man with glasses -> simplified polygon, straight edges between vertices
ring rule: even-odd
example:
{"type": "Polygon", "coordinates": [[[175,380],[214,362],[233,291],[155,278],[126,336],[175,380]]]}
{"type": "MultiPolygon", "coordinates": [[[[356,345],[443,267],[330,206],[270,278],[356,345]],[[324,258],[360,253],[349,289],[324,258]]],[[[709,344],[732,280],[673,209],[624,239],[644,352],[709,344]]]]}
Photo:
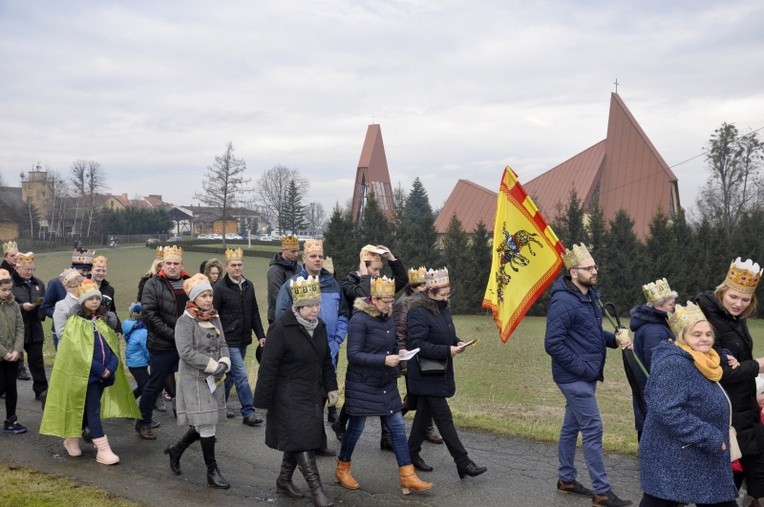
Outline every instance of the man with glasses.
{"type": "Polygon", "coordinates": [[[617,336],[603,329],[602,312],[599,302],[599,293],[596,288],[598,268],[585,245],[581,244],[565,251],[563,260],[567,272],[553,283],[548,311],[545,339],[545,350],[552,357],[552,377],[566,400],[565,414],[560,434],[558,451],[559,461],[559,477],[556,485],[559,492],[592,497],[593,507],[621,507],[631,505],[631,501],[619,499],[612,490],[605,470],[602,444],[603,426],[595,395],[597,381],[602,381],[607,348],[631,347],[627,329],[621,330],[617,336]],[[578,433],[582,433],[583,451],[592,483],[591,491],[576,480],[577,471],[574,463],[578,433]]]}

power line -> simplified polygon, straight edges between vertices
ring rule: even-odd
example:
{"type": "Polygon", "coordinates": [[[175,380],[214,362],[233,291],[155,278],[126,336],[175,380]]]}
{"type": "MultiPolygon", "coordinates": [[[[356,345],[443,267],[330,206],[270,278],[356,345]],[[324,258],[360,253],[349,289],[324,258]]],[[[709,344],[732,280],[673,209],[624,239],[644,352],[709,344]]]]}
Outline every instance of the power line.
{"type": "MultiPolygon", "coordinates": [[[[697,155],[685,160],[671,166],[669,166],[669,168],[673,168],[686,163],[703,156],[708,154],[710,152],[707,150],[697,155]]],[[[764,129],[764,126],[763,126],[751,131],[750,133],[755,133],[763,129],[764,129]]]]}

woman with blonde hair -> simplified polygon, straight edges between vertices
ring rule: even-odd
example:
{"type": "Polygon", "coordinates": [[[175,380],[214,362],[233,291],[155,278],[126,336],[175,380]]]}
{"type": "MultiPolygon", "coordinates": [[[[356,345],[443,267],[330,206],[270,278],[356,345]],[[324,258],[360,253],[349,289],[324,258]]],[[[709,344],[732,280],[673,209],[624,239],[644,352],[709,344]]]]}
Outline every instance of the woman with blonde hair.
{"type": "Polygon", "coordinates": [[[156,256],[149,268],[147,272],[141,278],[138,285],[138,292],[136,301],[140,302],[142,295],[144,286],[147,281],[151,278],[155,276],[161,271],[163,262],[164,252],[161,246],[156,248],[156,256]]]}
{"type": "Polygon", "coordinates": [[[731,263],[724,281],[711,291],[698,295],[695,299],[715,331],[716,341],[714,348],[718,351],[725,349],[740,362],[740,367],[733,369],[723,365],[723,374],[720,381],[729,396],[732,406],[732,421],[742,453],[741,461],[743,472],[736,473],[735,480],[738,487],[745,481],[748,495],[755,499],[751,505],[755,507],[764,507],[764,431],[756,398],[756,376],[764,370],[764,358],[753,358],[753,341],[747,325],[747,318],[755,312],[757,301],[755,292],[762,273],[759,264],[749,259],[743,262],[739,256],[731,263]]]}
{"type": "Polygon", "coordinates": [[[220,278],[224,273],[223,265],[220,260],[216,258],[212,258],[205,262],[204,273],[208,278],[212,286],[216,285],[215,284],[220,278]]]}
{"type": "MultiPolygon", "coordinates": [[[[686,306],[676,305],[675,312],[668,315],[668,322],[676,337],[676,342],[662,341],[653,350],[651,373],[645,391],[649,409],[647,413],[639,449],[641,486],[644,494],[639,507],[673,507],[684,504],[694,504],[701,506],[735,507],[737,495],[730,464],[730,402],[719,382],[723,374],[723,364],[727,363],[714,348],[714,330],[698,306],[688,301],[686,306]]],[[[732,364],[738,369],[737,361],[732,360],[732,364]]]]}

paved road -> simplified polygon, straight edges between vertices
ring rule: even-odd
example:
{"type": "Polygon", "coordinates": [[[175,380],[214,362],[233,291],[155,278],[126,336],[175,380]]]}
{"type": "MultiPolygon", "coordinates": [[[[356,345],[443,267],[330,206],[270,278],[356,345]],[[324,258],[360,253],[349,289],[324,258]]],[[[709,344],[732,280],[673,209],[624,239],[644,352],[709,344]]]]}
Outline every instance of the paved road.
{"type": "MultiPolygon", "coordinates": [[[[264,446],[264,428],[253,428],[242,425],[240,417],[218,426],[218,463],[223,474],[233,486],[227,491],[214,490],[206,486],[206,476],[200,448],[197,443],[182,456],[182,476],[172,475],[163,449],[178,439],[185,430],[177,426],[171,412],[154,412],[163,426],[156,430],[157,441],[140,441],[128,420],[107,420],[104,425],[112,447],[122,460],[119,465],[107,467],[95,462],[95,450],[83,444],[83,457],[73,459],[66,454],[60,439],[37,434],[41,413],[40,404],[34,401],[30,382],[19,382],[19,419],[31,430],[25,435],[1,435],[0,460],[18,463],[47,472],[65,475],[79,482],[100,487],[137,502],[152,506],[250,506],[261,502],[284,506],[311,506],[310,500],[292,500],[276,493],[275,482],[281,462],[281,454],[264,446]]],[[[327,491],[341,506],[535,506],[588,507],[592,503],[584,498],[558,494],[555,489],[557,457],[555,445],[499,436],[477,431],[459,430],[460,436],[475,462],[488,467],[488,472],[476,478],[459,479],[454,465],[444,446],[425,443],[422,456],[436,471],[420,475],[436,484],[432,490],[404,497],[399,490],[396,462],[392,454],[378,449],[379,422],[370,418],[363,436],[354,453],[353,472],[362,489],[354,491],[343,490],[334,480],[335,458],[318,458],[319,469],[327,491]]],[[[623,498],[628,498],[638,504],[640,497],[637,460],[632,456],[611,454],[606,457],[607,467],[614,490],[623,498]]],[[[584,464],[579,462],[581,483],[590,485],[584,464]]],[[[294,483],[307,491],[305,483],[297,470],[294,483]]],[[[339,445],[328,426],[330,445],[339,451],[339,445]]]]}

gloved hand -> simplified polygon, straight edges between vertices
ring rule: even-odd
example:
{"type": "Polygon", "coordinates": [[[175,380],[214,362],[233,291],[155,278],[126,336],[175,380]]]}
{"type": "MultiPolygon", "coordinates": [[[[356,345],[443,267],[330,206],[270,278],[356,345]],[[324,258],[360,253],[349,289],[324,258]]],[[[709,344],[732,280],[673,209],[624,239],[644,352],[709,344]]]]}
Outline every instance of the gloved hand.
{"type": "Polygon", "coordinates": [[[616,341],[622,349],[631,348],[632,346],[632,341],[630,335],[629,330],[625,328],[619,328],[616,333],[615,336],[616,341]]]}
{"type": "Polygon", "coordinates": [[[339,397],[339,391],[337,390],[332,390],[334,391],[329,391],[327,394],[328,402],[328,406],[332,407],[336,405],[338,401],[339,397]]]}
{"type": "Polygon", "coordinates": [[[218,362],[217,369],[213,372],[213,376],[217,379],[219,379],[223,377],[223,376],[227,371],[227,366],[226,364],[222,362],[218,362]]]}

